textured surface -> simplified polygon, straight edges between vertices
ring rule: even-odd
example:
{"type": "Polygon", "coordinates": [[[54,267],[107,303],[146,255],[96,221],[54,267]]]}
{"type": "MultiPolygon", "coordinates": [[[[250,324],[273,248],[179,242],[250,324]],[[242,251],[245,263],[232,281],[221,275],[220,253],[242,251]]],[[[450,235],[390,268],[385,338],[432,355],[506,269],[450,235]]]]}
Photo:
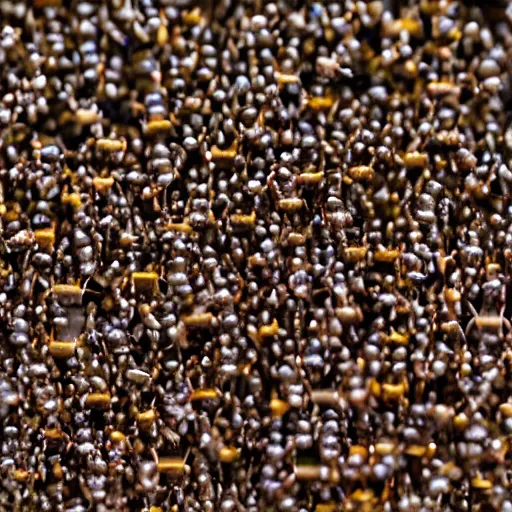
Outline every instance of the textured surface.
{"type": "Polygon", "coordinates": [[[510,204],[512,132],[508,129],[511,100],[512,9],[504,2],[409,1],[338,2],[261,1],[113,0],[98,2],[38,0],[0,3],[0,511],[318,511],[512,511],[509,437],[512,433],[511,285],[512,237],[510,204]]]}

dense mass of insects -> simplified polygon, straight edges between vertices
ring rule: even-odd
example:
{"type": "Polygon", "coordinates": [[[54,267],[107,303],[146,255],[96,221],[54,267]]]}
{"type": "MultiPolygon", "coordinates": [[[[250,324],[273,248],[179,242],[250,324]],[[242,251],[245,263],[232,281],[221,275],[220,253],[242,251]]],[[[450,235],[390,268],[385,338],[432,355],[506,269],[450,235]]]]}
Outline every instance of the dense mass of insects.
{"type": "Polygon", "coordinates": [[[512,511],[512,115],[512,3],[495,1],[412,0],[408,1],[192,0],[2,0],[0,14],[0,510],[50,512],[227,512],[294,511],[473,512],[512,511]]]}

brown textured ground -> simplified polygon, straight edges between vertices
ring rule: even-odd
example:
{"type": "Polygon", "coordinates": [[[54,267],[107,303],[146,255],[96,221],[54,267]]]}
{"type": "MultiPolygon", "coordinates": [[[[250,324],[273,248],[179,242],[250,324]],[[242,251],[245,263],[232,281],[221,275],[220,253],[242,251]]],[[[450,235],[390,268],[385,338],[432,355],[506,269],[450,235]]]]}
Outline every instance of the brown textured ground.
{"type": "Polygon", "coordinates": [[[115,0],[107,1],[49,0],[3,1],[0,9],[0,511],[145,511],[149,512],[368,511],[511,511],[512,357],[511,129],[512,6],[508,2],[418,1],[262,1],[115,0]]]}

